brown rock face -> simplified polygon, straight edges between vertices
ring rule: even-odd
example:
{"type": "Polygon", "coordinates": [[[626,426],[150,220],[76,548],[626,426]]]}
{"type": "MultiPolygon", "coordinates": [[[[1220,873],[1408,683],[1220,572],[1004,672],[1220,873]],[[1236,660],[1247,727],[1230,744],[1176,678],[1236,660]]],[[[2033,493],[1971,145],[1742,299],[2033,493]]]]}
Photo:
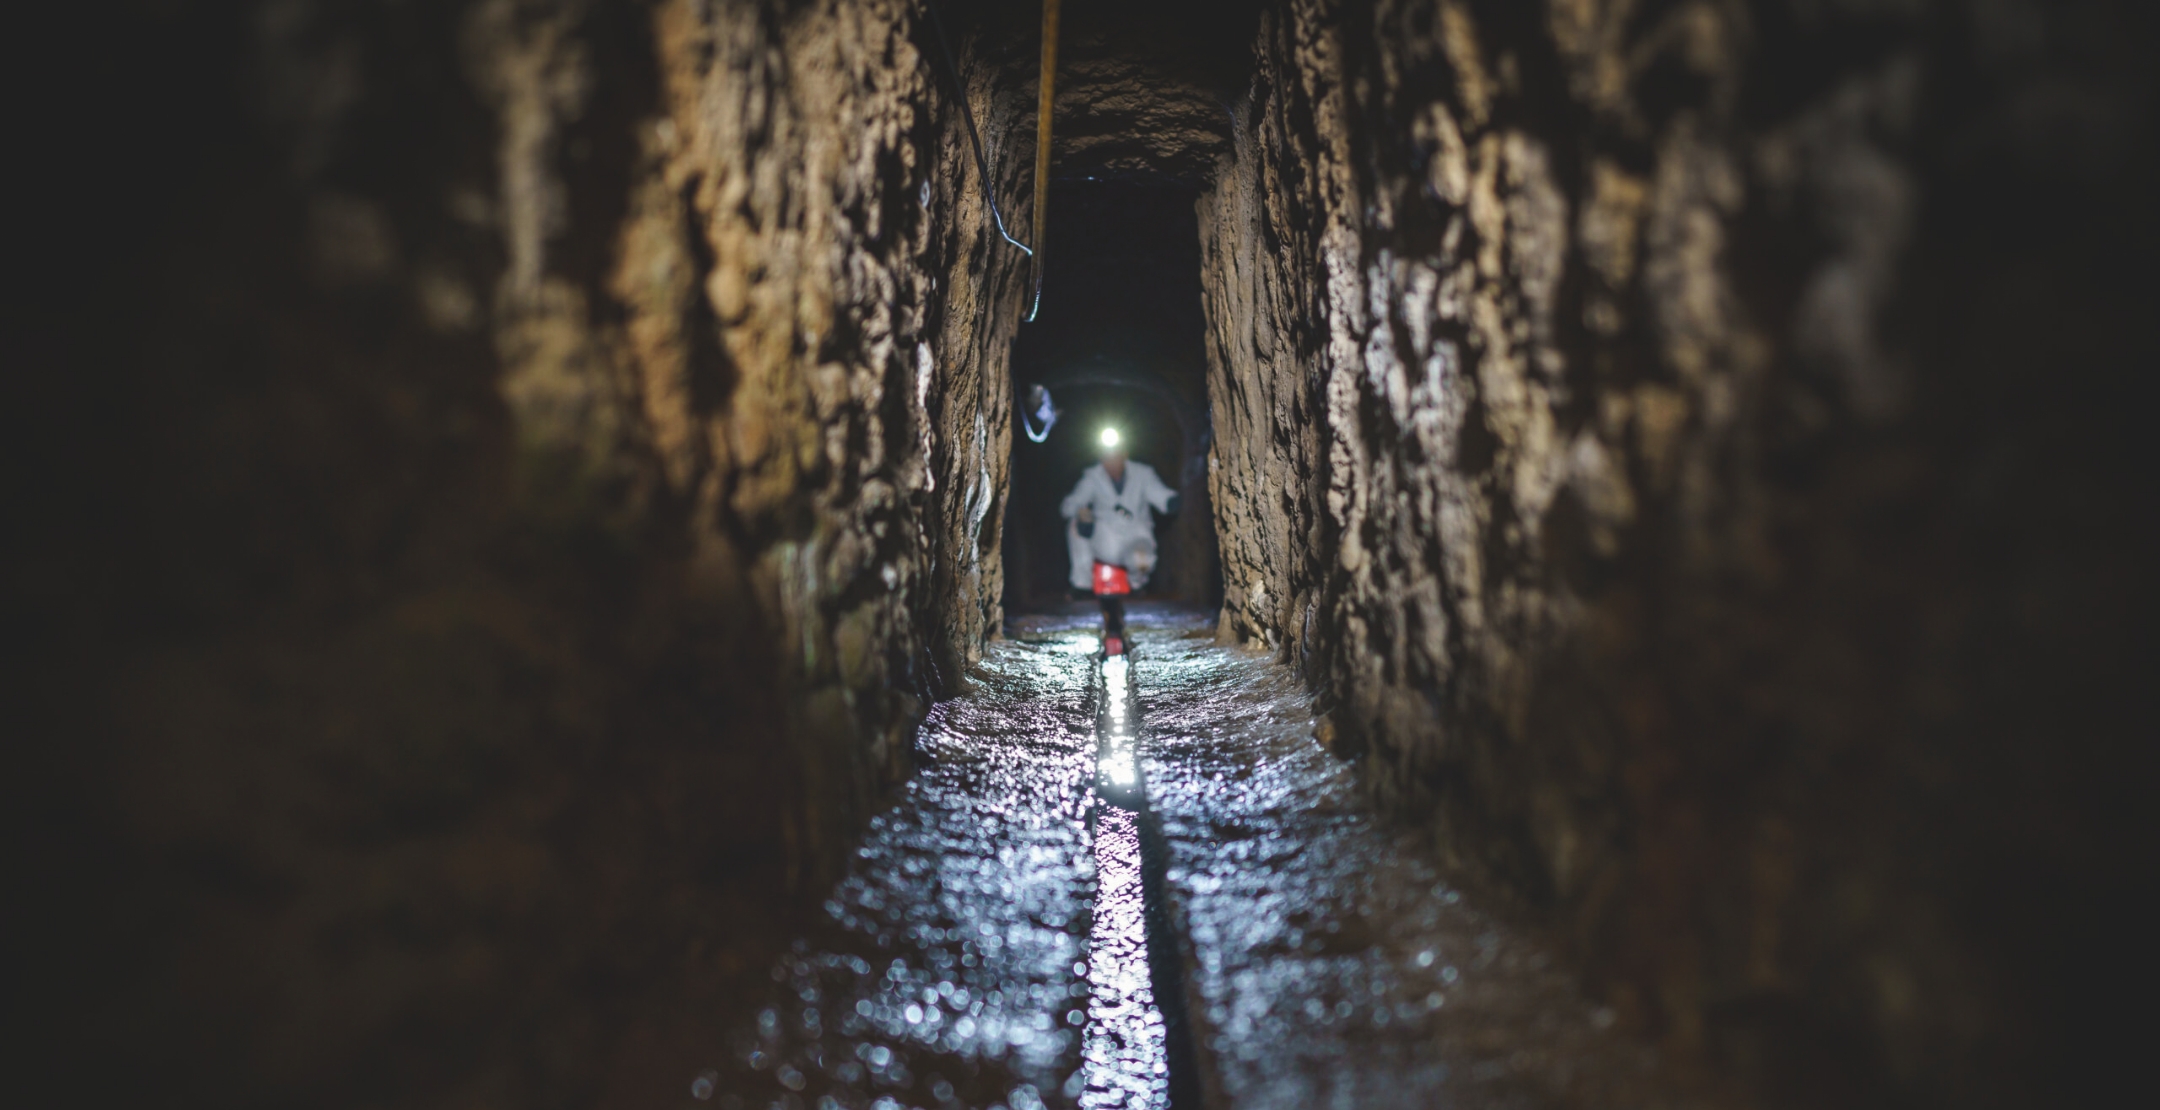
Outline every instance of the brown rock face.
{"type": "Polygon", "coordinates": [[[1563,931],[1616,1009],[1690,1061],[1777,1104],[2035,1105],[2104,1057],[2080,1011],[2106,968],[2137,833],[2130,799],[2106,772],[2133,757],[2120,680],[2150,588],[2121,508],[2144,498],[2121,405],[2148,343],[2127,325],[2140,293],[2092,264],[2151,246],[2150,82],[2129,43],[2149,30],[2122,5],[1686,4],[1293,1],[1268,15],[1231,159],[1201,207],[1216,443],[1211,463],[1226,590],[1222,634],[1277,647],[1333,702],[1334,749],[1362,753],[1371,786],[1462,866],[1520,897],[1563,931]],[[2023,880],[2046,888],[2044,909],[2000,887],[2023,880]]]}
{"type": "MultiPolygon", "coordinates": [[[[992,231],[956,96],[915,0],[122,0],[50,7],[79,25],[22,37],[47,65],[18,65],[10,382],[4,594],[10,645],[10,998],[29,1013],[25,1105],[648,1106],[679,1098],[895,780],[929,701],[959,688],[1002,619],[1003,549],[1034,563],[1037,599],[1063,593],[1060,497],[1089,448],[1009,470],[1013,357],[1085,420],[1122,419],[1189,496],[1166,534],[1163,586],[1223,601],[1220,634],[1280,652],[1321,692],[1320,740],[1466,878],[1552,930],[1622,1025],[1659,1039],[1708,1105],[2082,1106],[2140,1027],[2100,1022],[2130,997],[2152,867],[2143,689],[2154,567],[2138,382],[2154,367],[2154,6],[2122,0],[1102,0],[1068,3],[1045,319],[1014,352],[1026,259],[992,231]],[[1042,511],[1005,541],[1011,490],[1042,511]]],[[[1027,226],[1037,9],[993,0],[941,6],[1009,225],[1027,226]]]]}
{"type": "Polygon", "coordinates": [[[38,831],[41,919],[21,943],[44,955],[29,992],[62,1037],[95,1057],[55,1056],[84,1082],[222,1104],[577,1105],[681,1077],[643,1071],[752,973],[790,905],[827,886],[875,795],[907,769],[913,725],[997,626],[1017,252],[991,243],[951,84],[919,51],[914,6],[904,3],[254,3],[198,13],[129,5],[91,69],[153,156],[70,149],[91,197],[52,197],[60,213],[148,174],[108,236],[90,219],[59,272],[71,279],[34,347],[36,418],[14,439],[54,481],[23,484],[41,534],[11,553],[10,612],[39,657],[27,668],[43,726],[17,814],[38,831]]]}

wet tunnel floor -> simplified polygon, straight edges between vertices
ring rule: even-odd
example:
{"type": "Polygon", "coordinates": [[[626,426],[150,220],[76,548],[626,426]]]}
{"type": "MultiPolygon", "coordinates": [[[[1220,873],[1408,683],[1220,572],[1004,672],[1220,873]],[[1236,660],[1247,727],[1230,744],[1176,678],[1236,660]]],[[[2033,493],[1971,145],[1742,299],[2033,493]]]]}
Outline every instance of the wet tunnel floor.
{"type": "Polygon", "coordinates": [[[1089,1108],[1547,1107],[1669,1105],[1648,1052],[1610,1031],[1611,1014],[1588,1004],[1534,943],[1478,909],[1376,816],[1349,769],[1316,744],[1308,697],[1284,667],[1214,641],[1202,614],[1143,607],[1132,616],[1137,650],[1128,668],[1097,662],[1094,620],[1081,616],[1024,618],[987,655],[968,695],[937,705],[918,738],[922,768],[872,826],[818,926],[773,968],[773,993],[711,1070],[688,1080],[692,1099],[731,1108],[1089,1108]]]}

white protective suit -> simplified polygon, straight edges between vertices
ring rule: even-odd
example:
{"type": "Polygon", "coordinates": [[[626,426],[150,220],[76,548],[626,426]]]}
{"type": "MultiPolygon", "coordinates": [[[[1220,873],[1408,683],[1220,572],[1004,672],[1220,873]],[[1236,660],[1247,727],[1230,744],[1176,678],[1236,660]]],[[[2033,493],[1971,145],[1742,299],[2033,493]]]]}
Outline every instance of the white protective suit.
{"type": "Polygon", "coordinates": [[[1066,520],[1071,567],[1070,582],[1075,589],[1091,589],[1094,560],[1125,567],[1135,591],[1143,586],[1156,560],[1153,512],[1168,512],[1177,494],[1162,481],[1155,470],[1142,462],[1127,460],[1122,488],[1111,480],[1101,463],[1088,468],[1060,507],[1066,520]],[[1081,507],[1091,508],[1094,525],[1091,537],[1080,537],[1076,518],[1081,507]]]}

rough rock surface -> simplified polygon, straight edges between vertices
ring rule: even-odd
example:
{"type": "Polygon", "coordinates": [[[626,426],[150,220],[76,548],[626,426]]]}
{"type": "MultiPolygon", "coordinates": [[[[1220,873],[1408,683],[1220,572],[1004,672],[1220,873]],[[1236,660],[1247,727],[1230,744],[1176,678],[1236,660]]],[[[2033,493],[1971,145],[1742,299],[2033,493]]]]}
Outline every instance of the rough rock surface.
{"type": "Polygon", "coordinates": [[[1095,34],[1061,46],[1054,141],[1054,170],[1064,177],[1172,178],[1189,181],[1204,180],[1218,159],[1228,152],[1230,119],[1219,97],[1178,70],[1174,60],[1135,56],[1128,41],[1095,34]]]}
{"type": "MultiPolygon", "coordinates": [[[[1250,72],[1249,38],[1265,0],[1093,0],[1061,6],[1052,169],[1059,181],[1118,180],[1130,183],[1199,185],[1212,177],[1216,163],[1230,148],[1230,103],[1244,91],[1250,72]]],[[[1001,0],[944,0],[947,21],[974,31],[982,59],[1002,71],[1000,110],[1013,113],[1026,134],[1014,136],[1030,158],[1039,85],[1041,4],[1010,4],[1001,0]]],[[[1054,229],[1071,227],[1054,192],[1050,205],[1054,229]]]]}
{"type": "Polygon", "coordinates": [[[1395,811],[1427,824],[1441,853],[1551,921],[1624,1022],[1658,1035],[1684,1067],[1775,1104],[2036,1105],[2107,1058],[2082,1008],[2107,971],[2141,834],[2126,790],[2099,770],[2132,760],[2124,668],[2150,594],[2124,508],[2144,502],[2125,405],[2147,339],[2128,330],[2149,279],[2105,275],[2092,260],[2140,258],[2152,245],[2151,79],[2133,47],[2150,29],[2129,5],[1292,0],[1267,16],[1233,154],[1201,208],[1217,441],[1211,464],[1227,596],[1222,631],[1298,661],[1332,708],[1325,735],[1395,811]]]}
{"type": "Polygon", "coordinates": [[[609,1097],[651,1103],[639,1061],[660,1057],[762,960],[784,906],[828,885],[876,795],[906,769],[915,724],[997,628],[1016,252],[991,243],[951,84],[919,51],[914,6],[900,1],[373,4],[283,0],[198,10],[125,3],[72,83],[109,100],[140,149],[85,130],[60,157],[85,190],[44,210],[86,215],[55,267],[20,435],[36,471],[10,467],[36,536],[10,552],[9,627],[41,652],[24,670],[40,730],[13,814],[43,847],[29,887],[43,911],[18,944],[44,955],[25,992],[68,1048],[48,1059],[97,1091],[222,1104],[572,1105],[609,1097]]]}

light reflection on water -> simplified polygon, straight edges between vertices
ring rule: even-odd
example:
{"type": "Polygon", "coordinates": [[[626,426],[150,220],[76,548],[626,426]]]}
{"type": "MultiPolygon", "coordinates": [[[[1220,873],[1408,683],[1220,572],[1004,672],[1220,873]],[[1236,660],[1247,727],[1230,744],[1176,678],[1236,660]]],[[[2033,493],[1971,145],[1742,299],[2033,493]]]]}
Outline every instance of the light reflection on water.
{"type": "Polygon", "coordinates": [[[1153,996],[1145,930],[1145,910],[1138,829],[1134,813],[1107,803],[1096,820],[1094,849],[1099,887],[1089,945],[1088,977],[1091,987],[1083,1045],[1081,1106],[1087,1110],[1155,1108],[1168,1106],[1168,1076],[1164,1022],[1153,996]]]}
{"type": "Polygon", "coordinates": [[[1188,1028],[1205,1052],[1211,1093],[1231,1107],[1427,1110],[1434,1107],[1528,1110],[1538,1107],[1700,1107],[1706,1103],[1658,1089],[1645,1050],[1608,1035],[1617,1018],[1582,998],[1574,980],[1531,939],[1475,908],[1448,881],[1419,842],[1381,820],[1353,765],[1331,754],[1315,739],[1311,695],[1295,674],[1268,657],[1217,644],[1209,635],[1157,635],[1132,675],[1149,737],[1139,768],[1147,787],[1148,861],[1177,905],[1180,929],[1195,954],[1174,1001],[1190,1005],[1188,1028]]]}
{"type": "Polygon", "coordinates": [[[1098,786],[1115,802],[1136,800],[1130,796],[1138,786],[1138,772],[1135,755],[1130,694],[1131,681],[1127,659],[1121,656],[1106,659],[1102,664],[1103,706],[1098,726],[1098,786]]]}
{"type": "Polygon", "coordinates": [[[772,969],[773,991],[720,1060],[684,1083],[693,1101],[726,1110],[845,1108],[852,1110],[1036,1110],[1065,1096],[1080,1067],[1085,923],[1093,863],[1087,825],[1095,760],[1085,715],[1093,673],[1091,637],[1069,634],[1045,642],[996,644],[975,673],[970,695],[938,704],[924,724],[916,746],[924,765],[886,811],[873,818],[848,874],[832,889],[820,919],[772,969]]]}
{"type": "Polygon", "coordinates": [[[1228,1106],[1416,1110],[1437,1106],[1697,1106],[1643,1090],[1651,1059],[1630,1044],[1602,1039],[1615,1017],[1583,1001],[1559,965],[1464,900],[1417,850],[1376,818],[1352,771],[1313,740],[1309,693],[1275,662],[1214,643],[1203,617],[1135,611],[1147,655],[1096,663],[1091,621],[1074,619],[993,645],[965,696],[936,706],[917,740],[924,767],[872,824],[821,922],[773,970],[772,993],[745,1023],[740,1039],[676,1080],[695,1105],[724,1110],[1043,1110],[1044,1106],[1162,1110],[1191,1096],[1186,1051],[1203,1052],[1209,1083],[1228,1106]],[[1147,926],[1164,922],[1145,892],[1173,895],[1191,963],[1152,966],[1147,926]]]}
{"type": "Polygon", "coordinates": [[[1104,799],[1094,821],[1094,855],[1097,877],[1097,892],[1089,944],[1088,977],[1090,992],[1082,1050],[1079,1104],[1086,1110],[1157,1110],[1170,1104],[1165,1023],[1154,996],[1146,933],[1146,910],[1138,820],[1130,805],[1141,805],[1130,669],[1125,657],[1110,657],[1101,665],[1102,695],[1097,725],[1097,790],[1104,799]]]}
{"type": "Polygon", "coordinates": [[[1079,628],[1063,628],[1047,636],[997,644],[974,675],[971,693],[934,708],[917,741],[924,767],[871,823],[849,872],[830,893],[823,917],[773,969],[773,992],[717,1065],[686,1078],[691,1099],[726,1110],[845,1108],[852,1110],[1039,1110],[1048,1104],[1102,1110],[1167,1110],[1170,1104],[1165,1021],[1156,1000],[1149,956],[1139,817],[1143,805],[1135,674],[1123,657],[1095,662],[1099,641],[1079,628]]]}

